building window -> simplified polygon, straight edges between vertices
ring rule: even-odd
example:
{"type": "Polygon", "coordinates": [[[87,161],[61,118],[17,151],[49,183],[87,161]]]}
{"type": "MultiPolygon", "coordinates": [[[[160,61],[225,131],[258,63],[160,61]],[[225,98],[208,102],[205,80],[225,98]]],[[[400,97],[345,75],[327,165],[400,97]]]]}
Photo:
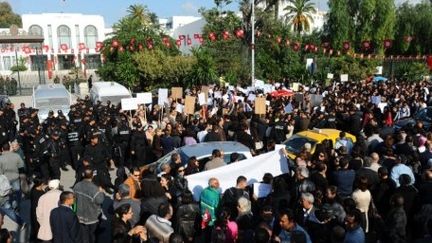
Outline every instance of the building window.
{"type": "Polygon", "coordinates": [[[64,25],[62,25],[58,27],[57,30],[58,42],[59,40],[58,47],[60,48],[62,44],[67,44],[69,49],[70,47],[71,49],[71,31],[69,27],[64,25]]]}
{"type": "Polygon", "coordinates": [[[41,26],[37,25],[32,25],[29,27],[29,31],[28,31],[30,35],[34,35],[43,36],[43,30],[41,26]]]}
{"type": "Polygon", "coordinates": [[[4,56],[3,59],[3,64],[4,70],[10,70],[10,69],[12,66],[12,61],[10,56],[4,56]]]}
{"type": "Polygon", "coordinates": [[[48,55],[32,55],[30,56],[31,66],[31,70],[33,71],[37,71],[38,69],[43,70],[44,70],[44,68],[47,64],[48,57],[46,56],[48,55]]]}
{"type": "Polygon", "coordinates": [[[57,56],[58,62],[59,70],[69,70],[75,67],[74,55],[69,54],[67,55],[58,55],[58,58],[57,56]]]}
{"type": "Polygon", "coordinates": [[[99,54],[93,54],[91,55],[85,55],[85,61],[87,70],[88,69],[98,69],[101,65],[101,58],[99,54]]]}
{"type": "Polygon", "coordinates": [[[96,47],[96,43],[98,38],[97,28],[96,27],[92,25],[87,25],[84,30],[85,44],[87,48],[93,49],[96,47]]]}

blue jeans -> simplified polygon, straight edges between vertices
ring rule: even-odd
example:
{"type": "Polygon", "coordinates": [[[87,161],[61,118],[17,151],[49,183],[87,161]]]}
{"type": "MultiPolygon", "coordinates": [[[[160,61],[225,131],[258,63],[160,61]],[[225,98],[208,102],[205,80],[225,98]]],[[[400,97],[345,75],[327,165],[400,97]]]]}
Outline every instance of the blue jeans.
{"type": "Polygon", "coordinates": [[[23,221],[21,217],[17,214],[13,208],[9,197],[3,199],[5,200],[3,202],[0,206],[0,213],[3,215],[7,215],[10,219],[16,223],[16,224],[21,225],[23,224],[23,221]]]}

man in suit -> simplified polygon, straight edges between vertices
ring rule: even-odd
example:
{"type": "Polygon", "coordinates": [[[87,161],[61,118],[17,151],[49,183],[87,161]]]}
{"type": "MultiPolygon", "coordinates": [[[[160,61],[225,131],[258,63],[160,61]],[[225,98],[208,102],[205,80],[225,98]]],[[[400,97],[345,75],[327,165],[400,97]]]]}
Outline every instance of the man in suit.
{"type": "Polygon", "coordinates": [[[53,236],[53,243],[78,243],[82,242],[82,238],[81,227],[77,217],[72,210],[72,206],[75,200],[74,193],[67,191],[66,192],[62,192],[60,196],[59,207],[52,210],[50,218],[50,223],[53,236]]]}

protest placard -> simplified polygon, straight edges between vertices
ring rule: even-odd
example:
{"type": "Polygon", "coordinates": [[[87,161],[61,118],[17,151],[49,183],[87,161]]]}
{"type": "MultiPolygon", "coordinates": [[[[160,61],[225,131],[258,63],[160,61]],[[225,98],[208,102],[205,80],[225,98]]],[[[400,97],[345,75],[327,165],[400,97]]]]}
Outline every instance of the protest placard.
{"type": "Polygon", "coordinates": [[[190,96],[186,96],[185,100],[185,104],[184,111],[186,114],[194,114],[195,110],[195,105],[196,97],[190,96]]]}
{"type": "Polygon", "coordinates": [[[204,105],[206,105],[207,104],[206,99],[206,97],[204,93],[200,93],[199,95],[198,93],[198,101],[201,106],[204,105]]]}
{"type": "Polygon", "coordinates": [[[152,102],[152,94],[149,92],[145,92],[147,93],[137,93],[137,103],[140,104],[151,104],[152,102]]]}
{"type": "Polygon", "coordinates": [[[122,99],[121,100],[121,104],[122,110],[126,111],[131,110],[136,110],[138,107],[137,98],[124,98],[122,99]]]}
{"type": "Polygon", "coordinates": [[[172,87],[171,92],[172,94],[171,95],[172,99],[182,99],[183,97],[183,88],[181,87],[172,87]]]}
{"type": "Polygon", "coordinates": [[[255,114],[266,114],[266,99],[262,97],[258,98],[256,98],[255,101],[255,114]]]}
{"type": "Polygon", "coordinates": [[[347,82],[348,80],[348,74],[341,74],[340,77],[341,82],[347,82]]]}
{"type": "Polygon", "coordinates": [[[158,104],[162,106],[166,103],[168,103],[168,89],[164,88],[160,88],[158,91],[158,104]]]}

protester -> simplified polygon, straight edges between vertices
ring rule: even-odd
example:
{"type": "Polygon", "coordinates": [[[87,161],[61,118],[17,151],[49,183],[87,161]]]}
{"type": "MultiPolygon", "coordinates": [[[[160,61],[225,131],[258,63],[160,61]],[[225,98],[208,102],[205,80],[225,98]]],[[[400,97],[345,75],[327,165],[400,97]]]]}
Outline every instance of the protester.
{"type": "Polygon", "coordinates": [[[72,212],[72,207],[75,201],[74,193],[70,192],[61,192],[59,200],[59,206],[51,211],[50,220],[50,225],[52,230],[53,238],[53,243],[79,242],[83,241],[83,235],[81,231],[81,227],[77,217],[73,211],[72,212]]]}

